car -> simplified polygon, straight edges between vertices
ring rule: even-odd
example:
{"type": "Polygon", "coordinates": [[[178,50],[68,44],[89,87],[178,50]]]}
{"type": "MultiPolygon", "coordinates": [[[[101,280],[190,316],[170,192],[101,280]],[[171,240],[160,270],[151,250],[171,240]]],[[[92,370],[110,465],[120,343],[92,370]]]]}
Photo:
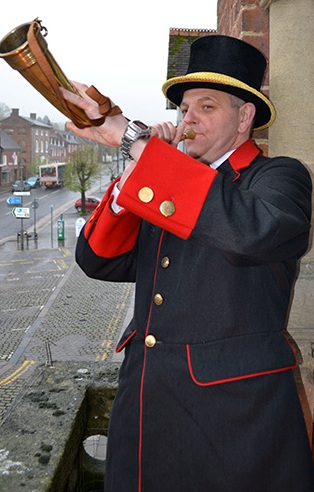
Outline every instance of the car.
{"type": "Polygon", "coordinates": [[[31,187],[30,184],[29,184],[25,181],[20,180],[16,180],[12,185],[12,193],[16,191],[30,191],[31,187]]]}
{"type": "Polygon", "coordinates": [[[39,177],[35,176],[32,176],[27,179],[26,178],[26,183],[28,183],[29,184],[31,188],[35,188],[40,187],[40,181],[39,177]]]}
{"type": "MultiPolygon", "coordinates": [[[[94,196],[86,196],[85,199],[86,210],[88,211],[92,211],[95,210],[100,203],[101,201],[100,199],[94,196]]],[[[79,199],[77,199],[74,205],[74,206],[79,214],[82,210],[82,201],[80,197],[79,199]]]]}

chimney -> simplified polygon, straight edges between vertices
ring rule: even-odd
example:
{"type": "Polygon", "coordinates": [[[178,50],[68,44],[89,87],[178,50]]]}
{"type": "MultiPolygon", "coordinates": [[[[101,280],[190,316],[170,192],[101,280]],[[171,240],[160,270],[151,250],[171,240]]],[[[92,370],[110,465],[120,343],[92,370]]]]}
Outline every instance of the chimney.
{"type": "Polygon", "coordinates": [[[12,108],[11,116],[19,116],[19,108],[12,108]]]}
{"type": "Polygon", "coordinates": [[[30,113],[30,118],[34,120],[36,120],[36,113],[30,113]]]}

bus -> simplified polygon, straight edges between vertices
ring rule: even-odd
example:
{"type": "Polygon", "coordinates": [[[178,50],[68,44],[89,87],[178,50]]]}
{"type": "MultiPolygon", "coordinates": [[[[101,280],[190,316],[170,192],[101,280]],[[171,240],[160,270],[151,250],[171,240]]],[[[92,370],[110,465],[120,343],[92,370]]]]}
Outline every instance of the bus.
{"type": "Polygon", "coordinates": [[[39,165],[39,174],[41,186],[45,186],[46,188],[50,188],[63,187],[64,183],[64,179],[65,169],[66,163],[53,163],[49,164],[39,165]]]}

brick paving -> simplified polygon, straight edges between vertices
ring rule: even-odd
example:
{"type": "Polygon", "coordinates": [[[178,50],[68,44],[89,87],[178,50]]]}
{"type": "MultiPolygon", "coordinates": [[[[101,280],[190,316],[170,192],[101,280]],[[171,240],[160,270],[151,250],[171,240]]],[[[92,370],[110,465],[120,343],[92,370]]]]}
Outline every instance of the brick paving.
{"type": "Polygon", "coordinates": [[[103,363],[111,360],[119,364],[122,356],[114,355],[114,347],[130,316],[133,300],[133,285],[102,282],[88,278],[75,263],[74,254],[76,240],[75,225],[77,212],[66,212],[64,216],[66,228],[65,241],[61,244],[55,239],[55,247],[49,247],[51,240],[48,228],[39,231],[37,248],[30,240],[29,249],[18,250],[16,242],[10,242],[0,245],[0,328],[1,332],[0,351],[0,426],[23,393],[24,386],[30,383],[35,366],[49,364],[58,361],[74,361],[103,363]]]}

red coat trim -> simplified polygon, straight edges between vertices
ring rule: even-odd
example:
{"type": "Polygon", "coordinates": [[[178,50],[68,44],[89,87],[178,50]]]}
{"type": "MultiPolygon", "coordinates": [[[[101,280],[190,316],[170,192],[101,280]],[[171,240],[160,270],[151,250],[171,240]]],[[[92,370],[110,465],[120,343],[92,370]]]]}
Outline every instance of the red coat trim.
{"type": "Polygon", "coordinates": [[[141,219],[126,210],[124,210],[116,214],[112,211],[111,206],[113,198],[111,195],[115,182],[108,189],[102,201],[90,218],[84,228],[84,236],[88,241],[90,247],[96,255],[108,258],[115,257],[130,251],[134,247],[138,234],[141,222],[141,219]]]}
{"type": "Polygon", "coordinates": [[[289,341],[284,333],[277,332],[271,333],[259,333],[227,339],[202,345],[201,352],[205,349],[206,359],[208,362],[205,369],[203,363],[199,363],[204,359],[204,353],[200,353],[197,348],[193,356],[192,353],[193,347],[186,343],[186,349],[188,365],[191,378],[196,385],[203,387],[211,386],[255,377],[265,375],[277,373],[293,369],[297,367],[297,362],[295,353],[289,341]],[[242,347],[242,358],[240,349],[234,350],[239,360],[235,359],[235,364],[228,362],[233,349],[239,348],[239,342],[242,347]],[[249,359],[245,360],[243,354],[251,345],[254,356],[249,359]],[[216,346],[211,350],[212,345],[216,346]]]}
{"type": "Polygon", "coordinates": [[[207,195],[217,174],[216,171],[181,152],[154,136],[147,145],[133,172],[125,183],[119,195],[117,203],[140,217],[184,239],[188,238],[194,228],[207,195]],[[171,216],[166,217],[161,213],[160,206],[167,201],[174,203],[175,211],[171,216]],[[147,187],[153,192],[152,200],[145,204],[139,197],[140,190],[147,187]]]}
{"type": "Polygon", "coordinates": [[[120,353],[125,347],[129,342],[135,335],[137,331],[138,330],[133,330],[129,336],[125,339],[121,345],[116,346],[115,351],[116,353],[120,353]]]}
{"type": "Polygon", "coordinates": [[[199,386],[203,386],[203,387],[226,383],[246,379],[253,378],[259,376],[277,373],[289,370],[296,368],[297,364],[292,365],[288,367],[285,367],[256,373],[243,375],[226,379],[217,380],[208,382],[201,382],[196,379],[193,372],[190,355],[189,345],[186,346],[188,360],[188,364],[191,377],[195,384],[199,386]]]}
{"type": "Polygon", "coordinates": [[[233,170],[237,173],[237,177],[233,181],[237,180],[240,176],[239,170],[248,167],[255,158],[259,155],[260,151],[256,146],[252,140],[248,140],[237,149],[234,152],[229,158],[229,161],[233,170]]]}

